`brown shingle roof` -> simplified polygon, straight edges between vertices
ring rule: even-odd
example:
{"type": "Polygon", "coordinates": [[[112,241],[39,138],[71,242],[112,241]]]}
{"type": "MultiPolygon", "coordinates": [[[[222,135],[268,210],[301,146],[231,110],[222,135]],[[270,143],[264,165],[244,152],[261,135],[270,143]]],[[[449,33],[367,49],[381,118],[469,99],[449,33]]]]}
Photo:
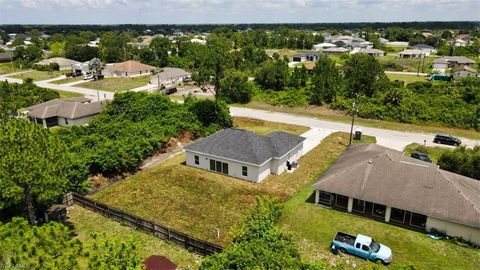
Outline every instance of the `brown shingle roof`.
{"type": "Polygon", "coordinates": [[[130,72],[149,71],[154,70],[159,68],[152,66],[148,65],[132,60],[131,60],[119,63],[115,63],[106,67],[106,69],[107,69],[113,72],[127,72],[132,73],[130,72]]]}
{"type": "Polygon", "coordinates": [[[313,188],[379,204],[386,205],[440,219],[475,227],[480,229],[480,181],[439,169],[437,165],[425,162],[405,156],[400,152],[374,144],[352,145],[325,174],[318,179],[313,188]]]}

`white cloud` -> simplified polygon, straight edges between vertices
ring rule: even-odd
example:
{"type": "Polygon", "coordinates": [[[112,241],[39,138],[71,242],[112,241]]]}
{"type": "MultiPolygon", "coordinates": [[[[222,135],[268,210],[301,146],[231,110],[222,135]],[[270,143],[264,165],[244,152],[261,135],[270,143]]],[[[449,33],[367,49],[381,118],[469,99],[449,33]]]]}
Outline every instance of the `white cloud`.
{"type": "MultiPolygon", "coordinates": [[[[149,5],[153,1],[147,0],[21,0],[21,6],[25,8],[32,8],[36,9],[49,8],[63,7],[82,8],[104,8],[117,5],[122,5],[130,7],[141,7],[149,5]]],[[[12,2],[12,0],[9,1],[12,2]]]]}

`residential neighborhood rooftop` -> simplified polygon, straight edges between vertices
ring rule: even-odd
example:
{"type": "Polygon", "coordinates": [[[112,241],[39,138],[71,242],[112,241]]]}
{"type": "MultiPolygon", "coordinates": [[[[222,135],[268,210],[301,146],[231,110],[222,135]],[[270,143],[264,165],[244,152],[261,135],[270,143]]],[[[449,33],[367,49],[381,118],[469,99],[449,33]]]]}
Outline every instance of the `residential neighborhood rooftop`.
{"type": "Polygon", "coordinates": [[[475,61],[466,57],[460,56],[446,56],[435,59],[432,63],[435,64],[447,64],[450,62],[455,62],[459,64],[474,64],[475,62],[475,61]]]}
{"type": "Polygon", "coordinates": [[[91,100],[87,98],[81,97],[65,100],[55,99],[39,104],[26,108],[30,115],[34,117],[43,119],[56,116],[61,117],[72,119],[76,119],[82,117],[96,114],[102,112],[105,104],[101,102],[90,102],[91,100]]]}

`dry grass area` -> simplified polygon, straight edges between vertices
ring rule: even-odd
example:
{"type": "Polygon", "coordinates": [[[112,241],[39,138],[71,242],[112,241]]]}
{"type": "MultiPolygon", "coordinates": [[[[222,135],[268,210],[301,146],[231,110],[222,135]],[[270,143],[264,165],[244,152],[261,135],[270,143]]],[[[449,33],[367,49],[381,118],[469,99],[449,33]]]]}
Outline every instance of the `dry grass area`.
{"type": "Polygon", "coordinates": [[[110,77],[95,81],[95,80],[90,81],[76,85],[76,86],[107,91],[114,92],[121,92],[130,90],[139,87],[144,86],[148,84],[150,79],[150,75],[145,76],[139,76],[130,78],[110,77]]]}
{"type": "Polygon", "coordinates": [[[299,161],[299,168],[292,173],[284,173],[278,176],[272,175],[259,184],[252,183],[191,167],[184,165],[185,155],[179,155],[166,161],[155,167],[143,171],[123,181],[117,183],[93,195],[93,198],[113,206],[153,220],[199,238],[223,245],[227,244],[232,238],[232,229],[241,224],[245,216],[255,203],[255,198],[260,195],[264,195],[277,197],[282,201],[286,201],[296,193],[312,182],[325,167],[345,150],[348,134],[342,133],[334,133],[328,137],[318,146],[304,156],[299,161]],[[215,227],[220,229],[220,238],[216,238],[214,234],[215,227]]]}
{"type": "Polygon", "coordinates": [[[305,126],[289,124],[282,123],[276,122],[268,122],[261,120],[254,119],[241,117],[235,117],[233,123],[233,127],[245,129],[256,133],[260,135],[265,135],[272,132],[277,131],[282,131],[297,135],[301,135],[310,129],[305,126]]]}
{"type": "MultiPolygon", "coordinates": [[[[34,80],[35,81],[39,81],[51,79],[56,78],[69,71],[64,70],[52,71],[40,71],[34,70],[32,71],[28,71],[24,73],[23,74],[23,79],[30,78],[34,80]]],[[[22,74],[15,74],[17,75],[9,76],[9,77],[18,79],[22,79],[22,74]]]]}
{"type": "Polygon", "coordinates": [[[85,246],[89,246],[96,242],[102,241],[106,238],[117,238],[123,240],[133,239],[137,243],[138,251],[138,256],[143,259],[153,255],[160,255],[165,256],[171,260],[183,269],[190,267],[197,268],[200,262],[201,257],[182,248],[172,243],[167,242],[153,236],[122,225],[99,214],[85,209],[78,206],[71,206],[68,212],[68,220],[75,230],[76,236],[85,246]],[[96,235],[96,240],[91,236],[96,235]]]}

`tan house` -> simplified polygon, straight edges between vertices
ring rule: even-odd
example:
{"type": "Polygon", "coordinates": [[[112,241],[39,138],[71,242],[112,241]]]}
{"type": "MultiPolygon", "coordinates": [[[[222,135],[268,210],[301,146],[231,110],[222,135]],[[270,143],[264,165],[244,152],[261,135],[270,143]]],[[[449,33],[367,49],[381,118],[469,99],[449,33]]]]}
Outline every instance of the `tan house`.
{"type": "Polygon", "coordinates": [[[125,77],[129,77],[139,75],[145,75],[149,74],[154,70],[158,70],[159,68],[141,63],[133,60],[123,62],[110,64],[107,64],[105,68],[101,73],[106,76],[125,77]]]}
{"type": "Polygon", "coordinates": [[[440,169],[436,165],[405,156],[400,152],[374,144],[364,144],[362,145],[352,145],[318,180],[313,186],[315,190],[315,203],[322,206],[374,219],[383,222],[411,229],[428,232],[434,230],[445,233],[446,235],[459,237],[480,245],[480,181],[440,169]]]}
{"type": "Polygon", "coordinates": [[[46,128],[57,126],[69,126],[82,125],[93,119],[98,114],[102,112],[105,106],[105,102],[91,102],[91,99],[81,97],[68,99],[67,100],[55,99],[39,104],[26,108],[26,112],[31,122],[39,124],[46,128]]]}
{"type": "Polygon", "coordinates": [[[455,79],[459,79],[467,77],[476,77],[477,75],[477,71],[473,68],[469,66],[459,66],[453,69],[453,78],[455,79]]]}
{"type": "Polygon", "coordinates": [[[48,65],[52,63],[57,63],[59,66],[60,70],[68,69],[72,69],[73,66],[79,64],[80,62],[73,60],[61,57],[53,57],[55,58],[51,58],[40,61],[35,64],[40,65],[48,65]]]}
{"type": "Polygon", "coordinates": [[[357,53],[372,55],[370,56],[379,57],[383,57],[385,54],[385,52],[381,50],[377,49],[373,49],[363,48],[357,53]]]}
{"type": "Polygon", "coordinates": [[[444,73],[447,69],[452,68],[452,69],[457,67],[468,66],[473,68],[476,62],[473,60],[466,57],[460,56],[445,56],[435,59],[432,63],[432,69],[437,72],[444,73]]]}

